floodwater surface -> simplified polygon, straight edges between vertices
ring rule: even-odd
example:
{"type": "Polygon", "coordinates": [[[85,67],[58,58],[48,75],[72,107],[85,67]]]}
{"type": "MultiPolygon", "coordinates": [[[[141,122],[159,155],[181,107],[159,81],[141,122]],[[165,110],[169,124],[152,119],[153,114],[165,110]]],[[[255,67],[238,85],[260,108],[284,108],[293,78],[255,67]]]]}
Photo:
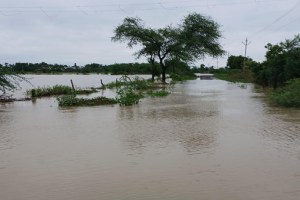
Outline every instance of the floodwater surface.
{"type": "MultiPolygon", "coordinates": [[[[70,108],[58,108],[56,98],[39,99],[35,102],[18,102],[0,105],[0,200],[184,200],[242,200],[300,200],[300,111],[293,109],[274,108],[265,103],[264,95],[256,92],[252,85],[240,85],[218,80],[195,80],[175,85],[170,95],[163,98],[145,98],[137,105],[127,107],[113,106],[105,106],[70,108]]],[[[49,76],[48,81],[57,76],[49,76]]]]}

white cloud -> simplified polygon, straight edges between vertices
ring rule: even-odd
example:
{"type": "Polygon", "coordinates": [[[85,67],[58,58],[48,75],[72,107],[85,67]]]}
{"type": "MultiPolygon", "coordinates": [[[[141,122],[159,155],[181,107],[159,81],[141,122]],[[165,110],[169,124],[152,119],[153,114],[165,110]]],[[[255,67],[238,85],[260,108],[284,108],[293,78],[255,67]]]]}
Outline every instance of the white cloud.
{"type": "MultiPolygon", "coordinates": [[[[234,55],[244,54],[244,47],[242,43],[247,36],[251,42],[248,49],[248,55],[254,59],[261,61],[264,57],[265,52],[264,45],[269,42],[276,43],[300,33],[300,26],[299,5],[291,10],[298,2],[297,0],[280,1],[276,0],[262,0],[258,1],[248,0],[235,1],[231,0],[198,1],[194,0],[163,0],[155,2],[151,2],[144,0],[104,1],[88,0],[90,1],[76,0],[63,1],[55,0],[32,1],[24,0],[2,0],[0,4],[0,42],[1,46],[0,53],[0,63],[8,62],[12,63],[21,61],[28,62],[42,62],[69,64],[78,63],[82,65],[93,62],[108,64],[118,62],[136,62],[133,56],[134,50],[126,48],[126,44],[112,43],[110,39],[113,35],[113,30],[127,16],[137,16],[144,20],[146,26],[158,28],[171,24],[177,25],[182,18],[191,12],[197,12],[211,17],[219,23],[225,37],[221,42],[224,46],[225,50],[234,55]],[[274,23],[274,20],[286,13],[286,15],[274,23]]],[[[217,65],[217,60],[206,59],[204,64],[217,65]]],[[[223,66],[226,62],[226,56],[218,60],[219,66],[223,66]]],[[[138,61],[145,61],[144,58],[138,61]]]]}

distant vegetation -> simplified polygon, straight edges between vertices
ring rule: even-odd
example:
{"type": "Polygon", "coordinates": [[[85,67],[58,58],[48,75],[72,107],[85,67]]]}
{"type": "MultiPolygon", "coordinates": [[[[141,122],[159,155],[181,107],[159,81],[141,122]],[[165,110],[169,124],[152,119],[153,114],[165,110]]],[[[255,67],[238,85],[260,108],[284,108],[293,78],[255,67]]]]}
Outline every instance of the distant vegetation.
{"type": "Polygon", "coordinates": [[[72,73],[91,73],[112,74],[116,75],[127,74],[151,74],[151,65],[148,63],[119,63],[108,65],[104,65],[95,63],[87,64],[84,66],[78,66],[75,62],[75,64],[71,66],[58,64],[50,64],[43,62],[39,63],[19,63],[11,64],[5,63],[5,67],[11,71],[18,74],[34,73],[37,74],[49,74],[72,73]]]}
{"type": "MultiPolygon", "coordinates": [[[[48,64],[44,62],[39,63],[19,63],[11,64],[5,63],[5,66],[0,64],[0,71],[7,74],[10,72],[16,74],[51,74],[74,73],[80,73],[84,74],[95,73],[104,74],[119,75],[123,75],[152,74],[152,65],[148,63],[119,63],[108,65],[96,64],[98,63],[87,64],[83,66],[78,66],[76,63],[72,66],[56,64],[48,64]]],[[[191,68],[187,63],[180,61],[172,61],[166,60],[167,73],[173,73],[187,75],[192,75],[193,77],[193,72],[191,68]]],[[[155,69],[155,75],[160,77],[161,71],[158,63],[154,63],[155,69]]]]}

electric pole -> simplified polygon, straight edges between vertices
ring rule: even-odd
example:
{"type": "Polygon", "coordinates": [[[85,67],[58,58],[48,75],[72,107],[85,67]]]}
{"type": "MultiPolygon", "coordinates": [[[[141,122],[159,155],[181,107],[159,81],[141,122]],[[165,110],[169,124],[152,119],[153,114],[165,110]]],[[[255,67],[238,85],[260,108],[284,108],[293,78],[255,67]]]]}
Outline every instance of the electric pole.
{"type": "Polygon", "coordinates": [[[241,42],[244,44],[245,48],[244,60],[243,65],[243,71],[245,71],[245,66],[247,54],[247,46],[250,45],[251,42],[248,42],[248,39],[246,38],[245,42],[241,42]]]}

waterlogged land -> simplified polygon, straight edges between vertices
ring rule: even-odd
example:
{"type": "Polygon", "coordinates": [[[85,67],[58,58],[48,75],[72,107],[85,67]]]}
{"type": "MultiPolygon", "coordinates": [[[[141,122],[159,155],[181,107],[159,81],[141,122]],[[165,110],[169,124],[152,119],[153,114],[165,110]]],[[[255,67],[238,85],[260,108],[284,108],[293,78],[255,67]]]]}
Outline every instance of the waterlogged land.
{"type": "MultiPolygon", "coordinates": [[[[257,93],[251,84],[245,85],[234,84],[219,80],[197,80],[175,85],[170,95],[163,98],[145,98],[137,105],[126,107],[111,105],[91,107],[59,108],[56,98],[47,98],[39,99],[35,102],[16,102],[8,104],[0,104],[0,188],[1,200],[30,200],[34,199],[45,200],[105,200],[120,199],[165,200],[200,199],[241,200],[265,199],[280,200],[298,200],[300,196],[300,110],[269,107],[261,93],[257,93]]],[[[43,76],[33,76],[32,83],[36,86],[43,86],[68,83],[70,78],[80,87],[96,87],[100,82],[100,77],[105,83],[113,81],[116,77],[95,75],[89,76],[43,76]]],[[[103,95],[114,98],[114,91],[104,90],[103,95]]],[[[93,97],[102,94],[92,94],[93,97]]],[[[21,91],[18,95],[23,96],[21,91]]]]}

